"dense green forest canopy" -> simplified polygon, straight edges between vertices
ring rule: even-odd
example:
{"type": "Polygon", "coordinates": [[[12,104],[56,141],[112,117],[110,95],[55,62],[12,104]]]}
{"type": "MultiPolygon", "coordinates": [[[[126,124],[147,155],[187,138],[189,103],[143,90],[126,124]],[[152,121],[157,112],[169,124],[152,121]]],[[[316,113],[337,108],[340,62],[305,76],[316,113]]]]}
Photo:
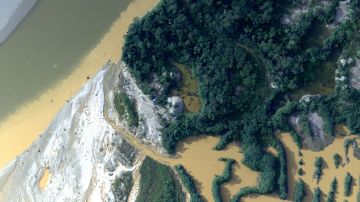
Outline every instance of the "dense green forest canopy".
{"type": "Polygon", "coordinates": [[[140,176],[141,174],[140,183],[140,190],[135,202],[161,201],[172,202],[181,202],[185,201],[185,197],[181,189],[181,185],[178,182],[174,172],[170,167],[162,164],[148,157],[146,157],[143,162],[140,169],[140,176]]]}
{"type": "Polygon", "coordinates": [[[268,193],[277,190],[281,198],[287,198],[286,162],[286,153],[274,134],[276,130],[291,132],[301,147],[301,141],[289,123],[289,116],[295,113],[306,114],[315,111],[324,119],[327,131],[331,134],[335,123],[346,123],[352,132],[360,133],[360,92],[345,85],[332,86],[334,92],[314,97],[306,103],[291,95],[318,80],[323,64],[336,55],[336,61],[341,54],[351,56],[350,48],[356,46],[356,38],[359,38],[359,0],[350,0],[351,10],[347,19],[319,38],[321,43],[308,43],[311,32],[320,24],[325,26],[334,22],[339,0],[319,1],[310,1],[309,10],[301,14],[290,23],[283,23],[281,19],[306,1],[294,0],[162,0],[158,6],[141,19],[136,19],[130,27],[127,35],[122,58],[128,65],[131,72],[144,92],[151,95],[158,95],[157,102],[161,105],[171,93],[171,89],[178,88],[170,73],[176,71],[173,62],[183,63],[190,68],[199,85],[199,93],[202,105],[199,113],[185,113],[177,117],[176,121],[165,124],[162,136],[164,146],[170,154],[175,152],[176,143],[189,136],[203,134],[215,134],[221,136],[221,140],[215,149],[222,149],[229,143],[236,140],[242,143],[244,154],[243,164],[261,173],[258,187],[242,189],[233,199],[236,200],[247,193],[268,193]],[[273,145],[280,153],[277,158],[264,151],[264,146],[273,145]],[[160,93],[150,85],[157,77],[163,88],[160,93]],[[238,88],[241,94],[235,93],[238,88]]]}

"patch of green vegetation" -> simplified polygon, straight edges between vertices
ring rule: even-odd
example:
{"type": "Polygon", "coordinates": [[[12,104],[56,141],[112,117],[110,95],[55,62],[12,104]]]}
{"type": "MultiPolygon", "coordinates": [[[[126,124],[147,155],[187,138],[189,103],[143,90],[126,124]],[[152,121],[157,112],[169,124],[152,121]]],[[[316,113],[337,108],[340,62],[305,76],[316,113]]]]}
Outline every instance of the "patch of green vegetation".
{"type": "Polygon", "coordinates": [[[324,162],[322,161],[324,161],[322,157],[316,157],[314,164],[315,169],[313,174],[313,178],[315,179],[318,184],[320,179],[322,174],[322,169],[324,162]]]}
{"type": "Polygon", "coordinates": [[[132,172],[124,172],[126,173],[122,173],[118,178],[116,178],[114,183],[112,186],[112,190],[114,194],[115,200],[116,201],[124,201],[124,202],[128,201],[128,198],[130,193],[133,186],[133,181],[132,172]]]}
{"type": "Polygon", "coordinates": [[[301,178],[299,181],[298,180],[295,186],[295,196],[294,201],[297,202],[302,202],[304,198],[306,195],[305,184],[301,178]]]}
{"type": "Polygon", "coordinates": [[[133,163],[136,157],[137,153],[136,149],[128,142],[124,139],[123,139],[121,143],[122,144],[117,145],[117,149],[118,149],[120,155],[124,157],[124,158],[121,159],[125,161],[125,163],[131,166],[133,163]]]}
{"type": "Polygon", "coordinates": [[[232,173],[232,167],[235,162],[236,161],[232,159],[222,158],[218,160],[226,162],[225,163],[225,166],[222,176],[216,175],[215,176],[212,183],[212,190],[213,198],[215,202],[221,202],[223,201],[221,195],[221,185],[226,182],[227,182],[231,179],[232,173]]]}
{"type": "Polygon", "coordinates": [[[306,113],[301,113],[300,117],[299,124],[301,127],[301,131],[300,131],[301,133],[306,135],[307,136],[313,137],[313,135],[308,117],[306,113]]]}
{"type": "Polygon", "coordinates": [[[333,155],[334,164],[336,168],[336,170],[339,166],[341,162],[341,156],[337,153],[333,155]]]}
{"type": "Polygon", "coordinates": [[[304,174],[304,172],[302,168],[300,167],[297,171],[297,172],[299,176],[303,176],[304,174]]]}
{"type": "Polygon", "coordinates": [[[196,186],[191,176],[190,176],[182,165],[176,165],[175,168],[180,177],[181,180],[183,184],[188,191],[190,195],[190,202],[203,202],[203,201],[199,193],[196,188],[196,186]]]}
{"type": "Polygon", "coordinates": [[[326,201],[327,202],[335,202],[335,196],[337,188],[337,184],[338,184],[336,177],[335,177],[330,186],[330,191],[329,189],[328,197],[326,201]]]}
{"type": "MultiPolygon", "coordinates": [[[[267,143],[267,146],[271,146],[275,148],[278,154],[279,162],[278,173],[278,177],[276,182],[273,182],[275,184],[278,186],[278,192],[280,199],[287,199],[288,195],[288,191],[287,180],[288,178],[287,173],[286,152],[284,147],[281,142],[277,139],[269,139],[265,140],[262,140],[267,143]]],[[[251,194],[262,194],[266,193],[266,189],[270,186],[269,183],[272,183],[271,182],[267,180],[262,180],[257,187],[247,187],[241,188],[239,192],[234,195],[231,199],[231,202],[239,202],[244,197],[251,194]]],[[[261,173],[261,177],[265,179],[272,179],[274,173],[270,171],[266,171],[266,172],[261,173]]],[[[267,155],[265,158],[268,157],[267,155]]],[[[243,163],[244,165],[244,160],[243,163]]]]}
{"type": "Polygon", "coordinates": [[[319,187],[318,187],[316,188],[315,188],[313,193],[312,202],[321,202],[321,191],[319,187]]]}
{"type": "Polygon", "coordinates": [[[280,199],[286,199],[288,196],[288,184],[287,182],[288,178],[287,173],[288,169],[287,164],[287,154],[284,145],[278,140],[276,140],[271,142],[272,145],[276,150],[278,154],[279,164],[278,173],[279,171],[277,182],[278,187],[278,191],[280,199]]]}
{"type": "Polygon", "coordinates": [[[174,173],[170,167],[159,163],[148,157],[146,157],[140,169],[140,176],[141,174],[140,183],[140,191],[136,200],[136,202],[162,201],[171,202],[181,202],[185,201],[184,194],[181,190],[181,186],[177,180],[174,173]]]}
{"type": "Polygon", "coordinates": [[[346,161],[348,160],[349,146],[350,146],[355,143],[356,145],[356,139],[354,138],[347,138],[349,139],[345,139],[343,146],[344,148],[345,158],[347,159],[346,161]]]}
{"type": "Polygon", "coordinates": [[[114,100],[115,108],[119,114],[120,118],[121,116],[122,118],[127,116],[128,120],[128,124],[132,127],[137,127],[139,124],[139,119],[138,112],[137,112],[135,100],[130,99],[125,93],[121,92],[116,94],[115,93],[114,100]]]}
{"type": "Polygon", "coordinates": [[[347,172],[345,177],[344,184],[344,196],[346,197],[350,196],[351,190],[352,189],[353,177],[351,176],[349,172],[347,172]]]}

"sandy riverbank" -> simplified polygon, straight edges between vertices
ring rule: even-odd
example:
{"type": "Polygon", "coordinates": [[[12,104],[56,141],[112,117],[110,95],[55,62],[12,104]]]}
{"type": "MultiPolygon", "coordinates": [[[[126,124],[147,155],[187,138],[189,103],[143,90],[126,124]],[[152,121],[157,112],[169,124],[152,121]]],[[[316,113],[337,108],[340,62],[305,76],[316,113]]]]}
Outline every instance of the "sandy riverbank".
{"type": "Polygon", "coordinates": [[[104,90],[103,81],[108,72],[109,66],[105,65],[96,75],[93,79],[84,86],[81,91],[66,104],[63,107],[44,133],[24,152],[14,161],[6,166],[6,169],[0,171],[0,201],[113,201],[114,196],[111,191],[114,182],[117,176],[124,172],[133,171],[132,165],[126,162],[131,161],[124,157],[120,158],[118,154],[123,142],[122,138],[118,135],[115,132],[103,117],[104,95],[104,90]],[[50,178],[45,177],[47,174],[46,170],[51,174],[50,178]]]}
{"type": "Polygon", "coordinates": [[[36,99],[24,105],[1,123],[0,124],[0,147],[2,151],[0,158],[0,169],[8,162],[26,149],[50,123],[57,113],[67,100],[77,92],[84,84],[87,80],[88,76],[92,77],[101,66],[109,60],[117,62],[120,58],[121,54],[121,50],[124,40],[122,36],[125,34],[134,17],[141,16],[157,4],[159,0],[136,0],[128,6],[126,11],[122,12],[109,31],[92,51],[82,60],[74,71],[64,79],[48,90],[36,99]]]}
{"type": "Polygon", "coordinates": [[[16,28],[19,24],[27,15],[35,5],[37,2],[37,0],[1,0],[0,3],[0,44],[4,42],[11,34],[16,28]]]}

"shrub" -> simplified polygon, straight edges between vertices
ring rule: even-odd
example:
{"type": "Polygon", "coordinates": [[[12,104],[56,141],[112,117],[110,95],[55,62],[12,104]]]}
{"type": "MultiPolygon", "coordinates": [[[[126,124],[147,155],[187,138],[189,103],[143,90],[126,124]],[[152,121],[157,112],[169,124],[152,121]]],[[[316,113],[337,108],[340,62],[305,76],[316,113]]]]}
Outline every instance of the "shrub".
{"type": "Polygon", "coordinates": [[[220,202],[222,201],[221,192],[221,187],[220,189],[221,184],[222,184],[229,181],[231,178],[232,166],[235,162],[235,160],[231,159],[222,158],[218,160],[220,160],[225,162],[225,166],[223,174],[221,176],[215,175],[214,179],[212,183],[212,191],[213,197],[215,202],[220,202]]]}
{"type": "Polygon", "coordinates": [[[123,94],[125,93],[119,93],[115,94],[114,98],[114,102],[115,108],[121,118],[123,116],[125,112],[125,108],[123,103],[123,99],[125,99],[122,97],[127,96],[123,94]]]}
{"type": "Polygon", "coordinates": [[[188,191],[190,195],[190,202],[203,202],[203,200],[201,198],[201,197],[196,188],[196,186],[191,176],[190,176],[182,165],[176,165],[175,168],[180,177],[181,180],[185,187],[188,191]]]}
{"type": "Polygon", "coordinates": [[[297,171],[299,176],[302,176],[304,173],[302,168],[299,168],[298,171],[297,171]]]}
{"type": "Polygon", "coordinates": [[[341,160],[341,156],[337,153],[333,155],[334,164],[337,170],[338,166],[339,167],[341,160]]]}
{"type": "Polygon", "coordinates": [[[350,145],[353,141],[352,139],[345,139],[344,143],[343,147],[344,145],[345,156],[349,155],[348,154],[348,149],[350,145]]]}
{"type": "Polygon", "coordinates": [[[304,165],[304,163],[303,159],[300,159],[298,163],[300,165],[304,165]]]}
{"type": "Polygon", "coordinates": [[[279,195],[280,199],[284,200],[287,199],[288,195],[288,189],[287,178],[288,180],[287,171],[287,164],[286,151],[284,147],[280,141],[276,141],[274,146],[277,150],[278,151],[279,165],[279,174],[278,181],[279,191],[279,195]]]}
{"type": "Polygon", "coordinates": [[[317,157],[315,160],[314,165],[315,167],[320,168],[322,167],[323,162],[323,158],[321,157],[317,157]]]}
{"type": "Polygon", "coordinates": [[[329,194],[328,192],[328,197],[326,201],[327,202],[335,202],[335,195],[337,188],[337,180],[335,177],[330,186],[329,194]]]}
{"type": "Polygon", "coordinates": [[[127,201],[133,185],[133,181],[132,172],[124,172],[126,173],[122,173],[119,177],[115,179],[115,181],[112,186],[112,190],[116,201],[120,201],[125,199],[125,201],[127,201]]]}
{"type": "Polygon", "coordinates": [[[315,188],[315,189],[313,193],[313,195],[312,202],[320,202],[321,200],[321,191],[319,187],[315,188]]]}
{"type": "Polygon", "coordinates": [[[353,177],[349,174],[351,173],[347,172],[345,177],[344,184],[344,196],[350,196],[352,185],[353,177]]]}
{"type": "Polygon", "coordinates": [[[317,183],[318,183],[321,177],[322,173],[323,158],[321,157],[317,157],[315,160],[314,164],[315,168],[313,175],[313,178],[316,179],[317,183]]]}
{"type": "Polygon", "coordinates": [[[302,202],[304,198],[306,195],[305,187],[305,183],[301,179],[296,183],[295,190],[295,196],[294,201],[297,202],[302,202]]]}
{"type": "Polygon", "coordinates": [[[128,123],[130,127],[138,127],[139,123],[139,118],[138,113],[136,108],[136,104],[134,100],[129,98],[125,93],[121,92],[122,93],[119,93],[114,96],[114,100],[115,108],[119,114],[120,117],[123,117],[125,115],[125,111],[127,113],[128,117],[128,123]]]}

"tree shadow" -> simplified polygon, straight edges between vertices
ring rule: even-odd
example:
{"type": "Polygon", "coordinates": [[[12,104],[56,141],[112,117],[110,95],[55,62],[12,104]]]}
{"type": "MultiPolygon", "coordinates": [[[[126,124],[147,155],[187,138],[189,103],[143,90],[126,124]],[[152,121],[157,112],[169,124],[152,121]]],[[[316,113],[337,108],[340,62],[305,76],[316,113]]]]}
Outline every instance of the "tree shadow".
{"type": "MultiPolygon", "coordinates": [[[[311,201],[311,200],[313,197],[313,190],[311,190],[310,186],[306,183],[304,181],[305,189],[305,196],[303,201],[305,202],[307,201],[311,201]]],[[[292,200],[294,199],[293,197],[292,200]]]]}
{"type": "MultiPolygon", "coordinates": [[[[260,202],[265,201],[263,202],[267,202],[265,200],[261,199],[260,198],[264,196],[268,197],[274,200],[270,200],[272,201],[282,201],[276,193],[271,193],[273,194],[253,194],[245,196],[242,201],[245,201],[246,202],[246,198],[250,199],[254,199],[260,202]]],[[[293,199],[288,197],[288,200],[292,200],[293,199]]]]}
{"type": "MultiPolygon", "coordinates": [[[[181,158],[181,153],[183,153],[190,148],[190,145],[196,142],[199,142],[203,141],[207,139],[209,135],[194,135],[189,137],[188,137],[181,141],[177,143],[176,150],[177,151],[177,155],[180,155],[181,158]]],[[[215,137],[215,135],[210,135],[213,136],[215,137]]],[[[208,148],[211,149],[213,148],[208,148]]]]}

